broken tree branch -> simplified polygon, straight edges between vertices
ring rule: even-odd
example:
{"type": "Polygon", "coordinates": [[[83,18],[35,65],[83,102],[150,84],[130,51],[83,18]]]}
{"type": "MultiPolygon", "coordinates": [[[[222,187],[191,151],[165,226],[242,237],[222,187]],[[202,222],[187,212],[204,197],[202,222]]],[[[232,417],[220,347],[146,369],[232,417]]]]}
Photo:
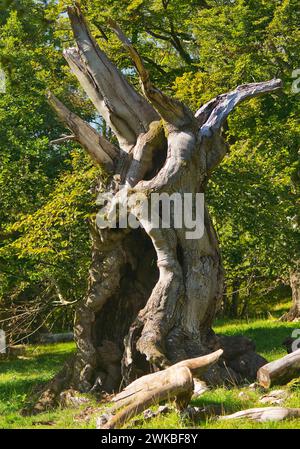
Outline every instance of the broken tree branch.
{"type": "Polygon", "coordinates": [[[51,145],[59,145],[69,141],[73,141],[76,140],[76,136],[74,135],[70,135],[66,136],[63,136],[57,139],[53,140],[48,143],[51,145]]]}
{"type": "Polygon", "coordinates": [[[150,123],[158,117],[152,106],[129,84],[123,75],[100,48],[91,33],[78,5],[67,9],[73,32],[78,48],[65,51],[65,56],[73,71],[77,77],[80,83],[91,99],[99,112],[118,138],[120,145],[130,147],[134,145],[136,140],[140,133],[147,131],[150,123]]]}
{"type": "Polygon", "coordinates": [[[62,122],[73,132],[74,140],[78,141],[98,164],[103,165],[108,172],[114,172],[114,160],[119,156],[119,150],[112,144],[103,137],[97,133],[95,129],[74,113],[69,110],[53,93],[49,92],[47,94],[48,101],[62,122]]]}
{"type": "Polygon", "coordinates": [[[246,100],[246,99],[255,97],[278,90],[278,89],[282,88],[282,82],[279,78],[265,82],[246,84],[238,86],[234,91],[219,96],[212,100],[207,104],[203,106],[196,112],[195,116],[198,120],[202,124],[200,132],[202,136],[211,137],[215,132],[220,130],[229,113],[240,103],[246,100]],[[203,118],[203,113],[206,113],[210,107],[212,107],[212,111],[207,120],[202,125],[203,118]]]}
{"type": "Polygon", "coordinates": [[[113,398],[114,406],[110,411],[110,413],[114,412],[122,408],[120,412],[110,418],[103,428],[110,429],[119,427],[132,417],[140,413],[151,405],[158,404],[163,401],[169,401],[174,399],[178,409],[182,410],[187,406],[193,394],[194,388],[193,376],[200,376],[211,366],[216,363],[223,353],[222,349],[208,355],[183,361],[171,366],[164,370],[138,378],[113,398]]]}
{"type": "Polygon", "coordinates": [[[275,361],[269,363],[260,368],[257,374],[257,378],[258,382],[262,387],[267,388],[274,384],[282,384],[286,383],[296,377],[300,376],[300,349],[299,349],[275,361]]]}

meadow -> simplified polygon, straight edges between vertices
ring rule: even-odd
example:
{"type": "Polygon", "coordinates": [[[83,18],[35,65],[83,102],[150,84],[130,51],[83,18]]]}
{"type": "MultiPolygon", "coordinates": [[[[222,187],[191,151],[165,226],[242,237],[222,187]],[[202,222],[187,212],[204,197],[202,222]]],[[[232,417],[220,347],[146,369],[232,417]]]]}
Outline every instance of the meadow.
{"type": "MultiPolygon", "coordinates": [[[[59,408],[35,416],[23,417],[20,412],[32,390],[37,385],[48,381],[61,367],[66,358],[74,352],[75,348],[74,343],[61,343],[44,345],[28,345],[25,355],[19,357],[0,361],[0,428],[95,428],[96,418],[100,415],[103,404],[98,403],[93,397],[87,395],[89,401],[77,407],[59,408]]],[[[257,351],[269,361],[274,360],[285,355],[286,351],[281,342],[291,334],[293,330],[299,328],[299,323],[283,323],[274,318],[243,321],[233,320],[224,322],[218,321],[214,329],[218,333],[229,335],[242,334],[252,339],[256,342],[257,351]]],[[[277,423],[271,422],[260,424],[245,420],[225,421],[221,422],[214,418],[206,418],[192,423],[174,410],[167,414],[150,420],[144,420],[141,416],[134,427],[147,428],[176,429],[189,427],[204,428],[300,428],[300,419],[292,419],[277,423]]],[[[233,385],[232,387],[223,387],[210,390],[192,402],[192,405],[200,407],[211,405],[220,405],[223,414],[230,414],[243,409],[265,406],[258,401],[265,392],[261,390],[250,390],[245,386],[241,388],[233,385]]],[[[300,383],[292,389],[287,386],[282,388],[289,390],[289,396],[283,405],[289,407],[299,407],[300,401],[300,383]]],[[[278,389],[275,385],[270,391],[278,389]]],[[[129,423],[127,427],[133,426],[129,423]]]]}

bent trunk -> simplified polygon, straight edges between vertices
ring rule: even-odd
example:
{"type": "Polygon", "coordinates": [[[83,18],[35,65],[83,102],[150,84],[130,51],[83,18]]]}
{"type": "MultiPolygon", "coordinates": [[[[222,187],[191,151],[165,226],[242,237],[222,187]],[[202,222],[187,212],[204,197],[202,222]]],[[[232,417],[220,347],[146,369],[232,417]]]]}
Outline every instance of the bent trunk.
{"type": "Polygon", "coordinates": [[[114,22],[110,20],[110,25],[129,52],[140,78],[144,97],[137,93],[99,47],[90,32],[78,7],[70,7],[68,11],[78,48],[67,50],[65,56],[77,78],[114,133],[119,143],[119,149],[115,147],[102,136],[97,140],[94,130],[82,124],[82,120],[72,114],[50,93],[49,100],[61,119],[92,157],[112,174],[105,189],[110,198],[95,220],[91,221],[92,258],[87,295],[76,310],[75,337],[77,348],[72,369],[67,368],[64,382],[59,383],[85,391],[103,390],[110,392],[146,373],[167,367],[179,361],[207,354],[226,344],[223,361],[208,373],[207,380],[215,383],[245,377],[245,365],[253,375],[265,361],[257,356],[248,340],[241,337],[234,350],[227,350],[232,346],[229,339],[219,338],[212,330],[212,323],[223,293],[223,271],[217,237],[206,207],[202,212],[203,232],[192,233],[190,222],[198,206],[197,194],[205,192],[209,176],[226,154],[227,147],[222,136],[222,125],[235,106],[246,99],[279,89],[281,85],[280,80],[244,85],[229,93],[217,97],[200,108],[195,115],[182,103],[165,95],[153,85],[138,53],[114,22]],[[190,208],[187,214],[171,206],[168,227],[164,218],[165,206],[159,195],[170,197],[175,193],[183,200],[188,193],[190,208]],[[122,229],[121,222],[130,213],[142,227],[122,229]],[[113,229],[103,226],[104,216],[110,224],[117,209],[124,212],[113,229]],[[150,217],[143,210],[146,203],[158,212],[150,217]],[[139,196],[148,199],[140,202],[139,196]]]}

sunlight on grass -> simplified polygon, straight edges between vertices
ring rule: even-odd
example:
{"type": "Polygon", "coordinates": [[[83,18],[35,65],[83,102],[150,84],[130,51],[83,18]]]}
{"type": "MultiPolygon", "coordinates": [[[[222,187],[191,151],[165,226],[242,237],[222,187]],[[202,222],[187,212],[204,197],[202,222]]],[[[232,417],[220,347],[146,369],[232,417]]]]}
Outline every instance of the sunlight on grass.
{"type": "MultiPolygon", "coordinates": [[[[49,381],[54,374],[58,372],[65,360],[75,351],[74,343],[62,343],[27,347],[25,358],[17,358],[9,360],[0,360],[0,428],[95,428],[95,421],[99,411],[93,413],[85,420],[85,413],[88,407],[96,409],[100,407],[94,399],[90,398],[89,403],[73,408],[58,409],[30,417],[21,417],[20,410],[24,403],[26,396],[35,385],[49,381]]],[[[299,327],[299,323],[282,323],[273,319],[267,320],[251,320],[247,322],[239,320],[224,321],[218,320],[214,328],[217,334],[233,335],[242,334],[250,338],[256,343],[257,351],[270,361],[285,355],[285,349],[282,345],[283,340],[291,335],[292,330],[299,327]]],[[[244,420],[224,421],[219,421],[215,418],[208,418],[193,423],[184,419],[175,410],[167,414],[147,421],[141,416],[136,418],[140,428],[170,429],[195,427],[199,428],[237,429],[260,428],[300,428],[300,419],[292,419],[278,423],[270,422],[262,424],[244,420]]],[[[220,406],[223,414],[230,414],[243,409],[264,406],[258,401],[264,391],[250,391],[246,388],[216,388],[207,392],[198,399],[192,402],[193,406],[203,407],[214,404],[220,406]],[[240,392],[246,393],[241,397],[240,392]]],[[[300,390],[299,385],[289,391],[290,395],[283,405],[289,407],[300,407],[300,390]]],[[[126,427],[134,428],[129,422],[126,427]]]]}

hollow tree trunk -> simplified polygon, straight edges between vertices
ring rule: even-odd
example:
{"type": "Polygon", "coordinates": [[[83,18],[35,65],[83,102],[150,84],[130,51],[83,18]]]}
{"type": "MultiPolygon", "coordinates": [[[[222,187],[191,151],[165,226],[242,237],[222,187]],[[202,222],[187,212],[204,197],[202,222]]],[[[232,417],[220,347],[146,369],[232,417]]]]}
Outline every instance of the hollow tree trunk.
{"type": "Polygon", "coordinates": [[[300,319],[300,263],[298,262],[295,267],[295,269],[290,270],[290,284],[292,292],[292,305],[290,309],[281,319],[284,321],[295,321],[300,319]]]}
{"type": "MultiPolygon", "coordinates": [[[[85,391],[97,388],[107,391],[117,390],[122,382],[127,383],[141,375],[173,364],[181,360],[206,354],[225,344],[229,350],[224,351],[227,368],[220,366],[210,373],[209,380],[216,381],[235,374],[230,365],[235,356],[241,361],[244,353],[248,354],[247,362],[243,361],[243,366],[248,366],[255,372],[265,361],[254,354],[253,345],[246,339],[236,342],[234,355],[230,349],[230,342],[215,335],[212,330],[212,323],[223,293],[223,271],[218,242],[208,211],[204,210],[204,234],[193,239],[187,238],[188,226],[175,226],[176,217],[172,208],[169,229],[162,226],[162,207],[157,222],[143,214],[141,202],[136,200],[126,204],[126,212],[137,218],[142,229],[103,229],[96,220],[91,223],[93,251],[87,296],[76,309],[75,332],[77,352],[63,384],[85,391]]],[[[139,55],[115,23],[111,20],[109,24],[129,52],[139,75],[144,96],[135,91],[95,42],[77,6],[67,9],[78,48],[67,49],[64,54],[70,66],[97,109],[117,138],[118,146],[113,145],[80,118],[69,111],[53,94],[49,93],[48,100],[60,118],[72,132],[71,138],[77,140],[95,160],[105,168],[110,177],[105,189],[112,195],[102,210],[102,216],[111,217],[117,208],[124,205],[125,194],[131,198],[142,193],[153,203],[153,194],[192,194],[193,211],[196,207],[195,193],[204,193],[211,172],[228,151],[222,135],[222,125],[233,108],[242,100],[281,88],[280,80],[241,86],[229,93],[217,97],[201,107],[195,115],[182,103],[165,95],[153,85],[139,55]]],[[[239,361],[235,360],[235,367],[238,372],[239,361]]]]}

